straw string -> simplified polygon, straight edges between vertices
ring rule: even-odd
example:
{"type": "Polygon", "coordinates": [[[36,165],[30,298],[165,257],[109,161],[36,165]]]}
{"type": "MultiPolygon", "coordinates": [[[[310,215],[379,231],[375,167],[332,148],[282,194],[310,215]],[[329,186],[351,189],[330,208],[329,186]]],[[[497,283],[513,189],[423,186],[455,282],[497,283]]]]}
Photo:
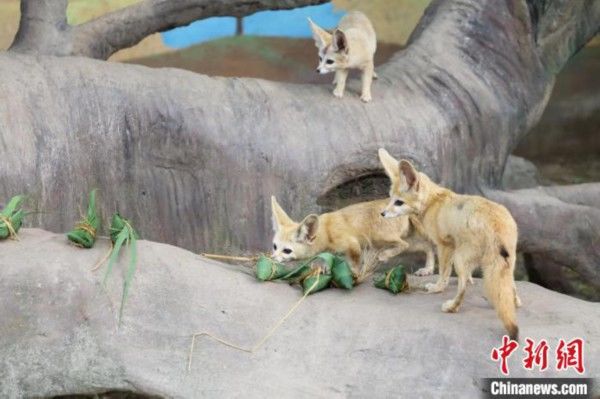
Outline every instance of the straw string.
{"type": "Polygon", "coordinates": [[[288,311],[283,317],[276,322],[273,326],[256,344],[249,348],[245,348],[232,343],[207,332],[201,332],[192,334],[192,339],[188,359],[188,364],[187,368],[188,372],[191,371],[191,368],[196,337],[207,336],[226,346],[248,353],[253,353],[261,347],[275,332],[294,312],[318,284],[320,279],[319,275],[317,275],[317,279],[309,289],[304,294],[288,311]]]}
{"type": "Polygon", "coordinates": [[[75,229],[77,229],[82,230],[86,232],[95,239],[96,237],[96,229],[86,220],[84,220],[79,222],[75,225],[75,229]]]}
{"type": "Polygon", "coordinates": [[[387,271],[385,279],[384,284],[387,289],[389,289],[389,285],[392,273],[393,270],[387,271]]]}
{"type": "Polygon", "coordinates": [[[257,260],[261,257],[259,256],[246,257],[240,256],[233,256],[217,254],[204,253],[200,253],[201,256],[213,259],[233,260],[242,261],[253,261],[257,260]]]}
{"type": "Polygon", "coordinates": [[[4,223],[7,228],[9,235],[10,238],[15,240],[19,240],[17,233],[13,227],[11,219],[8,217],[0,214],[0,221],[4,223]]]}
{"type": "Polygon", "coordinates": [[[89,270],[93,272],[95,271],[102,266],[102,264],[106,262],[106,261],[110,256],[112,252],[114,245],[111,241],[111,244],[109,248],[109,249],[105,255],[89,270]]]}

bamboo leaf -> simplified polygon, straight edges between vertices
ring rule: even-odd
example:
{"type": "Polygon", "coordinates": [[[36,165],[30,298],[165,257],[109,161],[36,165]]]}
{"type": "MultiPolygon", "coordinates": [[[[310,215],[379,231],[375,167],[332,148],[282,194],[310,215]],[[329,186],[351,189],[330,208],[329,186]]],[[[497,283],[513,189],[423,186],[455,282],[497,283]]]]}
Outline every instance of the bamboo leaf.
{"type": "Polygon", "coordinates": [[[135,235],[135,231],[129,231],[129,227],[128,229],[130,252],[129,266],[126,275],[124,282],[123,289],[122,299],[119,314],[119,324],[121,322],[124,306],[126,301],[128,297],[130,287],[136,270],[137,256],[137,247],[135,235]]]}
{"type": "Polygon", "coordinates": [[[26,197],[22,195],[18,195],[11,198],[8,203],[2,211],[1,214],[7,217],[11,217],[13,213],[15,213],[19,207],[20,208],[25,198],[26,197]]]}
{"type": "Polygon", "coordinates": [[[128,234],[127,230],[122,230],[118,235],[113,247],[106,272],[102,284],[106,286],[106,281],[111,272],[115,262],[119,254],[121,248],[123,244],[128,238],[128,234]]]}

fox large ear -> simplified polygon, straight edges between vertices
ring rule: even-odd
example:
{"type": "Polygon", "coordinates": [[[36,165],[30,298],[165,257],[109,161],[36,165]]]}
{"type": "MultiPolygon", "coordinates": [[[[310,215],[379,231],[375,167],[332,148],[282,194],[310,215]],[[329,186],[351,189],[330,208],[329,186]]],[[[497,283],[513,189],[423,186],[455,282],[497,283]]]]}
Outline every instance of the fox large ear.
{"type": "Polygon", "coordinates": [[[408,160],[402,159],[399,164],[399,168],[402,175],[403,179],[402,179],[406,185],[405,187],[408,189],[413,189],[418,190],[419,186],[419,178],[418,173],[412,164],[408,160]]]}
{"type": "Polygon", "coordinates": [[[338,29],[336,29],[333,34],[333,47],[334,51],[348,53],[348,45],[346,36],[344,32],[338,29]]]}
{"type": "Polygon", "coordinates": [[[312,32],[316,47],[322,49],[332,42],[331,41],[332,35],[328,32],[317,25],[309,18],[307,18],[312,32]]]}
{"type": "Polygon", "coordinates": [[[271,198],[272,212],[273,231],[277,232],[281,226],[289,225],[294,223],[292,219],[285,212],[278,203],[274,195],[271,198]]]}
{"type": "Polygon", "coordinates": [[[316,235],[319,223],[318,215],[313,214],[309,215],[301,222],[297,232],[297,240],[301,242],[312,243],[316,237],[316,235]]]}
{"type": "Polygon", "coordinates": [[[393,181],[397,181],[400,176],[399,162],[393,157],[384,149],[380,148],[378,152],[379,158],[382,165],[385,171],[389,178],[393,181]]]}

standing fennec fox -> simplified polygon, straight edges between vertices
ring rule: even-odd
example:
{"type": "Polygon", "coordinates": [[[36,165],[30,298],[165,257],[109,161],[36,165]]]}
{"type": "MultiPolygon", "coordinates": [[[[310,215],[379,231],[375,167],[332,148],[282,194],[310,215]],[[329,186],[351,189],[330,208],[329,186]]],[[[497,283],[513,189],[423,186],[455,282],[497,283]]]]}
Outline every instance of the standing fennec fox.
{"type": "Polygon", "coordinates": [[[395,217],[403,215],[412,215],[420,225],[420,229],[437,246],[439,267],[439,277],[437,282],[426,286],[427,291],[433,293],[442,292],[448,284],[453,265],[458,278],[458,292],[454,298],[443,303],[442,308],[443,312],[456,312],[462,303],[468,279],[475,268],[482,267],[485,291],[512,339],[518,340],[518,327],[516,317],[516,307],[520,305],[513,276],[516,258],[517,226],[509,211],[503,206],[478,196],[464,195],[457,194],[432,182],[425,174],[418,172],[409,161],[403,159],[399,162],[383,149],[379,149],[379,158],[391,181],[390,200],[383,212],[384,217],[395,217]]]}
{"type": "Polygon", "coordinates": [[[371,86],[373,77],[377,77],[374,71],[374,54],[376,50],[376,35],[372,25],[368,18],[361,12],[353,11],[344,16],[335,30],[331,33],[319,27],[309,17],[308,19],[319,54],[319,64],[316,72],[323,74],[335,71],[334,83],[336,86],[332,94],[339,98],[343,97],[349,69],[358,69],[362,71],[362,87],[361,100],[365,102],[371,101],[371,86]]]}
{"type": "Polygon", "coordinates": [[[381,216],[381,210],[386,205],[387,199],[360,203],[348,206],[337,211],[319,215],[313,214],[307,216],[299,223],[293,221],[280,206],[274,196],[271,196],[272,206],[274,237],[273,242],[273,258],[279,261],[284,261],[308,258],[326,250],[338,253],[344,253],[355,271],[360,261],[361,251],[365,248],[381,249],[387,248],[380,253],[379,260],[386,261],[406,250],[413,252],[422,251],[426,253],[427,258],[425,267],[433,270],[435,259],[433,244],[423,237],[419,235],[411,225],[407,217],[392,219],[386,219],[381,216]]]}

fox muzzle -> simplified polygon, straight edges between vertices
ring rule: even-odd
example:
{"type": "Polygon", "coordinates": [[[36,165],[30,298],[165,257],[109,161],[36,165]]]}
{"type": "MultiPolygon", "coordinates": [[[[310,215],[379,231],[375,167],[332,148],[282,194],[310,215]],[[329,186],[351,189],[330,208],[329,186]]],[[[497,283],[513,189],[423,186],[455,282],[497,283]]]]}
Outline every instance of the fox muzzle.
{"type": "Polygon", "coordinates": [[[396,212],[395,210],[391,211],[387,209],[385,209],[381,212],[381,216],[385,218],[392,218],[400,216],[400,213],[396,212]]]}

